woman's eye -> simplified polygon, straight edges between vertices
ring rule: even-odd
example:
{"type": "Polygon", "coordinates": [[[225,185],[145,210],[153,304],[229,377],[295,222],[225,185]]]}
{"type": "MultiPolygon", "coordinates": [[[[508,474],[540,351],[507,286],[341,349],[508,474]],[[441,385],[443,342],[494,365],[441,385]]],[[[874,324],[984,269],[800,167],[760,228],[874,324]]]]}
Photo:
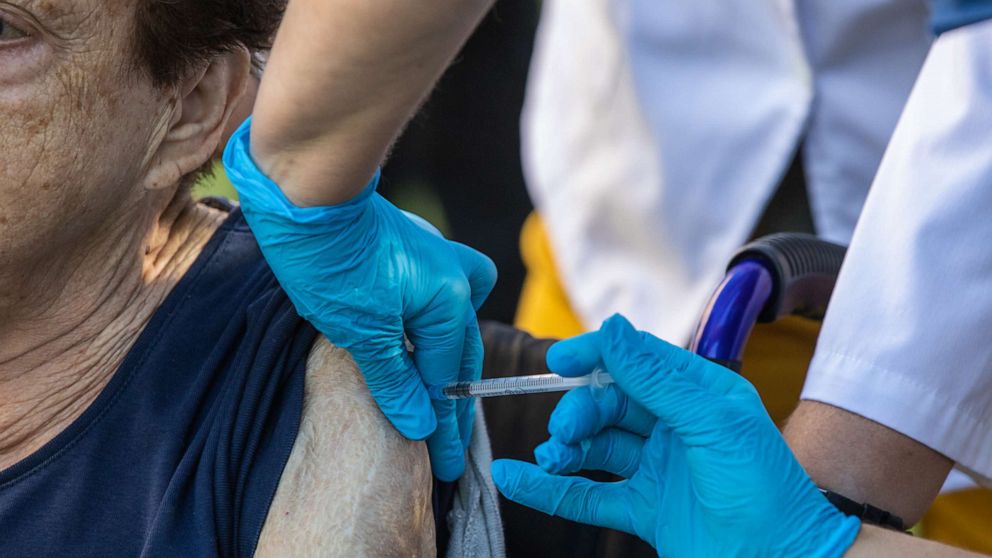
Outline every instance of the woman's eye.
{"type": "Polygon", "coordinates": [[[0,41],[11,41],[27,37],[29,36],[29,34],[12,25],[8,22],[0,18],[0,41]]]}

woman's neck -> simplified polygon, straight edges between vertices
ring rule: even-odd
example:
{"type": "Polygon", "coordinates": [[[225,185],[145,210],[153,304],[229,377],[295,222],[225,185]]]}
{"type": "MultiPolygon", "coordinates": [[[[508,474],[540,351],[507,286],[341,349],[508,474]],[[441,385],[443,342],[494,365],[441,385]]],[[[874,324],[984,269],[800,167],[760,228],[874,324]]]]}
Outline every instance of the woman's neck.
{"type": "Polygon", "coordinates": [[[24,280],[7,282],[23,286],[6,301],[30,301],[32,306],[12,304],[0,307],[0,470],[4,470],[37,450],[74,421],[95,400],[115,372],[158,307],[190,267],[225,217],[224,213],[185,201],[173,204],[156,220],[151,234],[125,226],[126,234],[112,234],[73,251],[79,258],[67,258],[36,270],[24,280]]]}

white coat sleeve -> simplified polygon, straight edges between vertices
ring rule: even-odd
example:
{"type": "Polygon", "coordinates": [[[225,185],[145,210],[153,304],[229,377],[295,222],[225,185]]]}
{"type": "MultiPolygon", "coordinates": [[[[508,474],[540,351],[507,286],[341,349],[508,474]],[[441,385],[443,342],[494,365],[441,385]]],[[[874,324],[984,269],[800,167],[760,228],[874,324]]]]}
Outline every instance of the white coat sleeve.
{"type": "Polygon", "coordinates": [[[819,401],[851,411],[894,429],[942,453],[985,480],[992,478],[992,22],[985,22],[945,33],[934,43],[885,155],[857,227],[829,309],[802,398],[819,401]]]}

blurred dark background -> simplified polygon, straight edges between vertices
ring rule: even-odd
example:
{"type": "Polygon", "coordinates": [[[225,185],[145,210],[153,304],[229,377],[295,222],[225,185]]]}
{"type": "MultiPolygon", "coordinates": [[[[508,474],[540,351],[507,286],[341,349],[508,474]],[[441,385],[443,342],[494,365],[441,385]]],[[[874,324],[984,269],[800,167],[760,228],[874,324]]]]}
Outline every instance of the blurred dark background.
{"type": "Polygon", "coordinates": [[[481,251],[494,260],[499,270],[499,283],[480,312],[480,318],[512,323],[524,273],[518,246],[519,231],[531,208],[520,163],[520,117],[534,37],[540,13],[539,1],[531,0],[499,0],[442,79],[431,97],[401,137],[384,169],[381,193],[399,206],[421,215],[437,226],[450,238],[481,251]]]}

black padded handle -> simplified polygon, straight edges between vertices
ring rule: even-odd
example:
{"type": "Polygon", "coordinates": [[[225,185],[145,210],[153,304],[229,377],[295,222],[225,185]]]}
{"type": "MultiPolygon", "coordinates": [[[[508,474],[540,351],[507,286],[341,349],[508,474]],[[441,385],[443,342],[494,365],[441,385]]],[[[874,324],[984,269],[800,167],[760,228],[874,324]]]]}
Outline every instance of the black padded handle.
{"type": "Polygon", "coordinates": [[[845,247],[822,240],[813,235],[798,233],[778,233],[761,238],[741,248],[731,261],[728,270],[744,260],[753,260],[762,263],[772,275],[773,281],[772,293],[758,318],[759,322],[772,322],[781,317],[794,314],[814,319],[822,319],[831,295],[846,252],[845,247]]]}
{"type": "Polygon", "coordinates": [[[483,365],[483,377],[488,378],[550,373],[546,364],[546,352],[557,340],[536,338],[523,331],[508,325],[492,321],[483,320],[479,323],[485,351],[483,365]]]}

